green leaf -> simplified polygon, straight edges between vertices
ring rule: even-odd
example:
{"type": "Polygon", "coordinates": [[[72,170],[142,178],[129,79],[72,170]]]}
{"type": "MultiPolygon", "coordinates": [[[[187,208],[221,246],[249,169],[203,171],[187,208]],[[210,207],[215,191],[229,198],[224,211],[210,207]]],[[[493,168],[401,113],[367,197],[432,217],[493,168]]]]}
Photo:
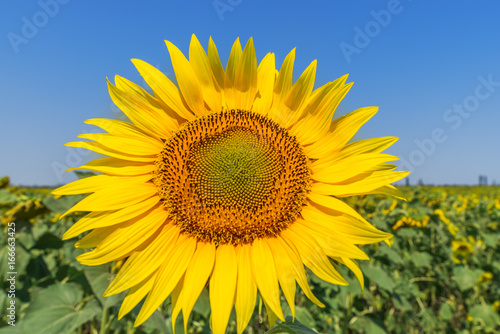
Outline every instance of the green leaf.
{"type": "Polygon", "coordinates": [[[395,284],[391,277],[387,273],[386,271],[381,268],[370,265],[362,264],[362,270],[366,277],[367,277],[381,288],[392,292],[394,290],[395,284]]]}
{"type": "Polygon", "coordinates": [[[287,316],[284,323],[282,322],[277,322],[273,328],[266,332],[266,334],[288,333],[291,334],[317,334],[317,332],[313,330],[301,323],[296,319],[294,323],[291,316],[287,316]]]}
{"type": "Polygon", "coordinates": [[[121,302],[124,298],[125,294],[124,292],[119,294],[108,297],[103,297],[103,294],[111,282],[114,275],[110,272],[111,264],[107,264],[98,266],[84,266],[84,272],[85,276],[95,295],[101,304],[103,308],[108,308],[116,305],[121,302]]]}
{"type": "Polygon", "coordinates": [[[36,249],[58,249],[62,247],[64,243],[63,242],[60,238],[51,233],[47,232],[46,232],[38,238],[33,248],[36,249]]]}
{"type": "Polygon", "coordinates": [[[448,303],[443,303],[440,308],[439,313],[439,317],[442,319],[447,321],[452,319],[453,315],[453,310],[452,306],[448,303]]]}
{"type": "Polygon", "coordinates": [[[477,269],[473,270],[469,270],[462,266],[457,266],[453,268],[453,273],[456,282],[460,290],[463,291],[467,290],[475,286],[479,278],[484,271],[477,269]]]}
{"type": "MultiPolygon", "coordinates": [[[[151,316],[151,317],[146,320],[142,326],[144,328],[144,332],[148,334],[171,334],[170,326],[168,326],[163,313],[159,311],[155,311],[151,316]]],[[[176,333],[184,333],[183,328],[181,322],[181,331],[176,331],[176,333]]],[[[181,318],[182,314],[177,318],[181,318]]]]}
{"type": "Polygon", "coordinates": [[[379,323],[380,322],[368,316],[361,316],[354,321],[351,326],[354,329],[363,333],[378,334],[386,334],[387,332],[384,325],[379,323]]]}
{"type": "Polygon", "coordinates": [[[398,264],[402,264],[404,262],[403,261],[400,255],[393,249],[386,245],[383,246],[379,248],[379,252],[383,255],[387,256],[388,259],[393,262],[398,264]]]}
{"type": "Polygon", "coordinates": [[[45,289],[39,289],[34,291],[31,303],[26,311],[26,315],[19,323],[19,332],[29,334],[33,333],[58,334],[72,333],[77,328],[94,317],[102,311],[95,299],[91,300],[82,307],[79,304],[83,296],[83,291],[79,285],[71,283],[60,285],[53,285],[45,289]]]}
{"type": "Polygon", "coordinates": [[[52,196],[46,197],[43,201],[44,205],[52,211],[58,213],[64,213],[67,211],[83,198],[83,196],[81,195],[72,195],[64,196],[60,198],[56,199],[51,195],[52,196]]]}
{"type": "Polygon", "coordinates": [[[500,317],[497,313],[493,311],[491,305],[475,305],[470,309],[469,314],[476,322],[478,320],[484,324],[486,330],[491,330],[495,329],[500,326],[500,317]]]}
{"type": "Polygon", "coordinates": [[[196,302],[193,308],[193,311],[198,313],[202,315],[206,319],[209,315],[211,310],[210,305],[209,293],[207,289],[204,289],[201,293],[196,302]]]}
{"type": "Polygon", "coordinates": [[[7,204],[14,203],[17,199],[18,197],[10,192],[8,189],[0,189],[0,204],[7,204]]]}
{"type": "Polygon", "coordinates": [[[419,267],[423,267],[428,266],[430,265],[432,261],[432,257],[429,253],[425,252],[415,252],[411,253],[411,259],[415,266],[419,267]]]}

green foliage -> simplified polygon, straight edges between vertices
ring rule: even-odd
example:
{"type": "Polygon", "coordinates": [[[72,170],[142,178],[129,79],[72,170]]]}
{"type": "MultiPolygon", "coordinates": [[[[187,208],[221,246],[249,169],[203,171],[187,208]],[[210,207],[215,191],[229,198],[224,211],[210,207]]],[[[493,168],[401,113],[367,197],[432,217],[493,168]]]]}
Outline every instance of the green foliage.
{"type": "MultiPolygon", "coordinates": [[[[360,266],[365,276],[363,291],[352,273],[340,264],[339,269],[350,286],[337,286],[325,283],[309,271],[309,279],[313,292],[327,307],[320,308],[311,303],[300,290],[296,295],[295,322],[291,317],[291,310],[282,297],[283,312],[287,317],[270,328],[264,311],[256,309],[246,334],[307,333],[497,333],[500,329],[500,190],[494,187],[470,188],[449,187],[445,188],[404,188],[407,203],[380,196],[349,197],[346,201],[377,227],[395,234],[392,247],[382,244],[361,247],[370,257],[371,261],[360,261],[360,266]]],[[[8,235],[8,224],[16,224],[16,327],[7,326],[9,319],[2,313],[0,333],[121,333],[171,333],[174,325],[177,333],[183,333],[182,313],[173,325],[170,316],[170,298],[140,327],[132,328],[141,304],[121,319],[117,319],[118,311],[126,292],[110,297],[101,296],[118,270],[112,264],[90,267],[80,265],[75,258],[85,251],[74,248],[75,239],[62,241],[62,234],[84,214],[74,212],[60,220],[57,219],[83,197],[77,196],[53,197],[48,189],[10,187],[7,180],[0,184],[0,214],[4,235],[8,235]]],[[[188,333],[210,333],[210,302],[206,288],[195,305],[189,320],[188,333]]],[[[0,306],[4,311],[11,299],[7,295],[8,250],[6,238],[0,238],[0,306]]],[[[234,311],[228,325],[228,334],[237,332],[234,311]]]]}

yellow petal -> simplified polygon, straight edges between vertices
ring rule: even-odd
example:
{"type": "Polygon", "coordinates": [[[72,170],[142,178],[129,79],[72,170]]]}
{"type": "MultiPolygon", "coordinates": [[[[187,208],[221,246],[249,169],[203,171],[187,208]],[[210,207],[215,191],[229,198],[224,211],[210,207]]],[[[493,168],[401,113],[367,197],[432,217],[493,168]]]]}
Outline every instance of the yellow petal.
{"type": "Polygon", "coordinates": [[[257,92],[257,62],[255,50],[252,37],[250,38],[247,43],[244,49],[240,60],[236,69],[234,81],[235,99],[236,106],[240,109],[246,110],[250,110],[251,108],[257,92]]]}
{"type": "Polygon", "coordinates": [[[108,296],[116,294],[138,284],[153,272],[157,270],[168,258],[168,256],[172,250],[178,238],[180,232],[179,228],[170,223],[163,225],[151,243],[142,248],[138,249],[132,253],[105,292],[104,296],[108,296]]]}
{"type": "Polygon", "coordinates": [[[52,193],[54,195],[70,195],[88,193],[94,192],[101,189],[111,187],[127,184],[134,185],[144,183],[148,181],[151,177],[145,176],[123,177],[103,175],[97,175],[77,180],[53,190],[52,193]]]}
{"type": "Polygon", "coordinates": [[[146,82],[151,88],[156,96],[161,99],[164,103],[179,115],[189,121],[195,118],[194,114],[192,113],[184,103],[179,90],[172,81],[159,70],[153,66],[139,59],[132,59],[133,64],[134,64],[139,72],[146,82]]]}
{"type": "Polygon", "coordinates": [[[138,175],[151,174],[156,168],[155,164],[151,162],[140,162],[123,160],[115,158],[102,158],[91,161],[86,164],[79,167],[75,167],[67,169],[66,172],[75,170],[80,169],[86,169],[117,176],[134,176],[138,175]]]}
{"type": "Polygon", "coordinates": [[[233,307],[237,281],[237,261],[234,246],[230,245],[219,245],[216,251],[216,255],[215,264],[212,275],[210,279],[210,290],[209,288],[211,311],[212,309],[211,322],[211,327],[214,334],[224,334],[226,329],[230,314],[233,307]]]}
{"type": "Polygon", "coordinates": [[[164,112],[163,111],[156,109],[145,99],[135,94],[130,94],[111,84],[108,79],[107,83],[110,96],[113,101],[119,109],[123,111],[132,122],[139,128],[146,133],[161,138],[168,138],[171,134],[172,128],[168,131],[169,124],[165,123],[163,124],[159,122],[157,115],[164,112]]]}
{"type": "Polygon", "coordinates": [[[255,308],[257,293],[257,287],[253,277],[250,261],[250,251],[251,245],[242,245],[236,249],[237,253],[237,259],[238,275],[236,291],[235,308],[237,320],[237,331],[239,334],[243,333],[249,322],[255,308]]]}
{"type": "Polygon", "coordinates": [[[381,194],[393,196],[397,198],[402,200],[407,201],[407,199],[405,195],[400,191],[393,186],[391,185],[388,185],[381,187],[368,192],[365,194],[381,194]]]}
{"type": "Polygon", "coordinates": [[[139,247],[156,232],[165,222],[168,217],[168,213],[161,204],[155,208],[126,222],[121,224],[100,243],[98,247],[91,251],[78,256],[77,259],[82,265],[98,265],[117,260],[127,256],[139,247]]]}
{"type": "Polygon", "coordinates": [[[160,100],[150,95],[144,88],[129,80],[117,75],[115,77],[115,85],[121,90],[134,97],[135,100],[141,104],[142,110],[140,111],[148,113],[157,123],[162,129],[157,129],[168,135],[169,134],[177,129],[179,125],[178,120],[181,119],[177,113],[160,100]]]}
{"type": "Polygon", "coordinates": [[[257,71],[257,82],[258,92],[257,97],[253,104],[252,111],[267,116],[268,111],[271,107],[273,100],[273,90],[276,76],[275,71],[275,55],[272,53],[268,53],[263,59],[259,65],[257,71]]]}
{"type": "Polygon", "coordinates": [[[184,285],[189,288],[182,290],[182,308],[184,319],[184,323],[185,333],[187,333],[187,323],[192,309],[195,303],[206,284],[212,272],[214,266],[216,249],[214,244],[208,243],[198,242],[196,251],[186,271],[184,279],[184,285]]]}
{"type": "Polygon", "coordinates": [[[326,156],[331,152],[340,148],[346,144],[350,140],[363,124],[371,118],[378,111],[378,107],[364,107],[356,110],[333,121],[330,128],[330,132],[321,139],[309,146],[305,148],[307,155],[311,158],[320,158],[326,156]]]}
{"type": "Polygon", "coordinates": [[[348,216],[337,213],[333,215],[328,214],[312,206],[305,206],[301,213],[303,217],[308,223],[308,227],[326,235],[338,235],[338,237],[348,240],[354,244],[369,244],[383,241],[392,237],[391,234],[379,230],[370,224],[348,216]]]}
{"type": "Polygon", "coordinates": [[[288,116],[281,125],[286,128],[287,128],[296,123],[302,113],[301,112],[303,107],[309,98],[313,89],[317,65],[317,61],[315,59],[304,71],[299,78],[291,88],[283,102],[283,111],[288,116]]]}
{"type": "Polygon", "coordinates": [[[363,292],[364,286],[364,277],[362,272],[359,266],[356,261],[349,258],[343,257],[336,260],[342,263],[348,267],[355,275],[358,280],[359,284],[360,284],[361,292],[363,292]]]}
{"type": "MultiPolygon", "coordinates": [[[[311,176],[314,180],[326,183],[338,183],[349,179],[357,175],[365,172],[383,162],[395,160],[399,160],[399,158],[388,154],[372,153],[362,154],[350,156],[339,160],[335,160],[328,164],[316,165],[315,161],[311,166],[313,172],[311,176]]],[[[318,162],[322,160],[319,158],[318,162]]]]}
{"type": "Polygon", "coordinates": [[[75,243],[75,247],[83,249],[88,248],[95,248],[113,232],[115,231],[115,227],[111,226],[111,227],[96,228],[88,234],[86,235],[75,243]]]}
{"type": "Polygon", "coordinates": [[[210,108],[212,112],[217,112],[221,111],[222,103],[222,94],[215,78],[213,74],[207,54],[194,34],[193,33],[191,40],[189,51],[189,60],[201,86],[203,89],[203,96],[205,101],[210,108]]]}
{"type": "Polygon", "coordinates": [[[383,171],[384,172],[374,172],[369,176],[353,182],[349,182],[349,180],[344,181],[340,184],[313,183],[311,187],[311,191],[318,194],[333,195],[340,197],[351,196],[365,193],[397,181],[407,176],[411,172],[405,171],[391,171],[387,172],[383,171]]]}
{"type": "Polygon", "coordinates": [[[293,245],[288,245],[281,237],[277,237],[270,243],[273,253],[275,253],[275,258],[279,258],[281,263],[284,273],[294,276],[295,279],[307,297],[314,303],[320,307],[325,307],[325,305],[318,300],[313,294],[308,283],[303,263],[295,246],[293,245]]]}
{"type": "Polygon", "coordinates": [[[145,156],[159,154],[163,148],[163,143],[159,140],[154,142],[141,140],[140,137],[122,136],[103,133],[94,133],[90,134],[82,134],[77,137],[79,138],[93,140],[112,150],[124,152],[128,154],[145,156]]]}
{"type": "Polygon", "coordinates": [[[285,118],[281,111],[280,107],[287,96],[293,84],[293,67],[295,56],[295,47],[285,58],[282,65],[276,80],[273,91],[273,104],[271,109],[268,114],[269,117],[278,122],[282,121],[285,118]]]}
{"type": "Polygon", "coordinates": [[[295,318],[295,304],[296,282],[296,275],[294,271],[293,263],[282,248],[282,244],[275,238],[269,238],[267,242],[275,259],[276,270],[278,278],[281,288],[291,310],[293,318],[295,318]]]}
{"type": "Polygon", "coordinates": [[[126,153],[113,150],[108,148],[101,144],[96,142],[86,141],[81,141],[79,142],[70,142],[65,144],[65,146],[72,147],[77,147],[87,149],[95,152],[113,157],[120,159],[127,160],[142,162],[153,162],[157,159],[157,155],[142,156],[132,155],[126,153]]]}
{"type": "Polygon", "coordinates": [[[324,228],[319,224],[314,224],[316,222],[306,221],[299,219],[295,222],[294,231],[301,235],[302,233],[306,233],[312,236],[323,250],[328,257],[348,257],[356,259],[368,260],[370,258],[353,243],[354,242],[344,235],[339,235],[335,233],[331,233],[331,229],[324,228]]]}
{"type": "Polygon", "coordinates": [[[173,67],[179,87],[183,97],[190,108],[196,115],[205,115],[205,108],[202,89],[194,71],[192,66],[179,49],[169,41],[165,41],[170,54],[173,67]]]}
{"type": "Polygon", "coordinates": [[[237,38],[234,43],[231,50],[226,67],[224,83],[224,94],[225,98],[226,108],[231,109],[239,108],[236,104],[235,97],[235,91],[234,84],[236,73],[237,68],[243,51],[242,50],[239,38],[237,38]]]}
{"type": "Polygon", "coordinates": [[[143,140],[149,141],[153,141],[157,137],[153,138],[144,132],[138,127],[135,125],[125,121],[110,119],[98,118],[93,119],[88,119],[83,122],[86,124],[94,125],[101,128],[110,134],[126,136],[139,137],[143,140]]]}
{"type": "Polygon", "coordinates": [[[117,210],[140,202],[158,193],[155,185],[151,183],[145,183],[143,184],[136,184],[131,187],[126,185],[121,184],[106,188],[96,190],[96,192],[83,199],[61,216],[61,218],[72,212],[81,211],[100,211],[117,210]]]}
{"type": "MultiPolygon", "coordinates": [[[[304,145],[310,144],[322,139],[332,126],[331,120],[336,109],[349,90],[352,86],[352,82],[348,84],[334,89],[329,90],[328,94],[319,105],[316,111],[307,115],[302,121],[301,128],[295,131],[300,142],[304,145]]],[[[335,82],[333,82],[331,86],[335,86],[335,82]]]]}
{"type": "Polygon", "coordinates": [[[314,162],[314,165],[317,171],[318,170],[326,166],[329,166],[332,161],[338,161],[342,159],[357,155],[366,154],[371,154],[380,153],[387,148],[396,142],[399,139],[396,137],[380,137],[378,138],[374,138],[366,139],[358,141],[348,144],[337,151],[332,152],[327,156],[320,159],[314,162]]]}
{"type": "Polygon", "coordinates": [[[215,44],[211,37],[209,38],[208,53],[208,57],[211,69],[217,83],[220,89],[224,88],[225,73],[221,63],[217,49],[215,44]]]}
{"type": "Polygon", "coordinates": [[[181,235],[178,240],[174,249],[170,255],[168,260],[160,267],[153,287],[145,301],[142,308],[137,317],[134,326],[138,326],[148,319],[151,315],[164,301],[171,293],[178,283],[181,278],[184,274],[196,247],[196,241],[192,238],[181,235]]]}
{"type": "Polygon", "coordinates": [[[118,316],[118,320],[128,313],[141,301],[152,288],[155,280],[157,272],[151,274],[142,282],[131,288],[124,299],[120,308],[118,316]]]}
{"type": "Polygon", "coordinates": [[[251,262],[253,274],[256,283],[259,291],[262,297],[277,316],[280,319],[284,321],[284,318],[280,302],[280,293],[274,258],[272,253],[265,239],[255,239],[251,248],[251,262]]]}
{"type": "Polygon", "coordinates": [[[344,202],[338,199],[333,197],[315,193],[311,191],[308,195],[309,200],[319,205],[337,212],[346,214],[351,216],[367,224],[369,224],[357,211],[344,202]]]}
{"type": "Polygon", "coordinates": [[[144,213],[150,209],[158,203],[159,199],[156,195],[134,205],[128,206],[120,210],[114,211],[103,211],[91,212],[70,227],[63,236],[63,241],[74,237],[84,232],[92,229],[110,226],[120,223],[144,213]]]}
{"type": "Polygon", "coordinates": [[[311,235],[295,227],[296,224],[292,224],[291,226],[282,232],[282,237],[289,245],[292,244],[297,248],[304,264],[320,278],[325,281],[335,284],[342,285],[347,285],[347,283],[332,265],[321,247],[311,235]]]}

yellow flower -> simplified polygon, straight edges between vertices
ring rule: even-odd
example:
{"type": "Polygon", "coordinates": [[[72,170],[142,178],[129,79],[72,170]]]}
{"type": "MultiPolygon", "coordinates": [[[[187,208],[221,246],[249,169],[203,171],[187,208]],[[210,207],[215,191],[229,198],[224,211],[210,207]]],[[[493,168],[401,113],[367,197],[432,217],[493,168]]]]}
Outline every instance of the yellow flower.
{"type": "Polygon", "coordinates": [[[479,285],[483,284],[488,283],[492,280],[493,276],[494,275],[490,272],[484,272],[478,279],[478,283],[479,285]]]}
{"type": "Polygon", "coordinates": [[[500,310],[500,301],[495,301],[492,306],[492,308],[495,312],[499,312],[500,310]]]}
{"type": "Polygon", "coordinates": [[[452,241],[452,249],[453,255],[452,260],[456,263],[460,263],[464,261],[468,260],[469,256],[473,253],[474,249],[472,245],[463,239],[461,240],[463,241],[455,241],[457,240],[452,241]]]}
{"type": "Polygon", "coordinates": [[[275,67],[275,55],[269,52],[258,65],[252,38],[242,50],[239,39],[233,45],[226,68],[222,67],[215,44],[210,38],[207,54],[193,34],[189,50],[189,61],[173,43],[167,42],[178,87],[159,70],[141,60],[132,61],[155,95],[119,76],[115,76],[115,85],[108,83],[111,98],[132,122],[103,119],[89,119],[85,123],[99,126],[108,133],[79,135],[88,141],[71,142],[68,146],[85,148],[109,156],[78,167],[104,173],[76,181],[53,191],[55,195],[92,193],[67,212],[84,211],[90,212],[67,231],[63,238],[72,238],[88,230],[94,230],[76,243],[76,247],[94,249],[77,258],[83,265],[98,265],[127,258],[105,296],[129,290],[119,312],[120,319],[145,298],[134,326],[141,325],[171,294],[173,323],[182,310],[186,324],[194,304],[205,285],[209,284],[212,331],[217,334],[224,333],[233,307],[236,314],[238,334],[243,332],[253,312],[258,292],[273,317],[284,320],[280,298],[281,289],[293,315],[297,282],[308,298],[320,306],[324,306],[312,293],[307,283],[305,266],[323,280],[340,285],[347,284],[329,259],[345,265],[353,271],[363,286],[363,277],[356,260],[369,258],[357,245],[388,241],[392,235],[376,229],[340,198],[358,195],[380,193],[403,197],[390,183],[404,178],[409,172],[394,171],[395,166],[387,163],[398,158],[380,153],[396,141],[393,136],[349,142],[359,128],[378,111],[376,107],[362,108],[332,121],[335,109],[352,85],[344,76],[313,90],[317,61],[310,64],[294,84],[293,79],[294,49],[289,53],[278,72],[275,67]]]}

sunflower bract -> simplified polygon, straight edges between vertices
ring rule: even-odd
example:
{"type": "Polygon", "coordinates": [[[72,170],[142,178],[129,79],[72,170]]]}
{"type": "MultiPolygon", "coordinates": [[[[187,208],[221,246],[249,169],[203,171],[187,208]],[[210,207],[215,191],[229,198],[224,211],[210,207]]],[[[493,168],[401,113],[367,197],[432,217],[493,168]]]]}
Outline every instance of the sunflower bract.
{"type": "Polygon", "coordinates": [[[210,38],[207,53],[193,34],[188,58],[170,42],[166,42],[178,86],[157,69],[143,61],[132,61],[154,94],[117,75],[114,85],[108,82],[110,96],[131,122],[92,118],[86,122],[102,128],[107,133],[80,135],[87,141],[71,142],[68,146],[85,148],[109,156],[78,167],[104,174],[76,181],[52,191],[55,195],[90,194],[67,212],[84,211],[90,212],[66,232],[66,239],[91,231],[77,242],[77,247],[93,249],[77,258],[83,265],[96,265],[121,260],[124,264],[106,292],[106,296],[129,290],[119,313],[120,319],[142,300],[145,300],[134,326],[141,325],[171,294],[173,321],[182,311],[186,327],[193,306],[204,287],[209,285],[212,329],[215,334],[225,333],[231,311],[235,307],[238,332],[244,332],[260,295],[271,317],[284,320],[280,300],[282,292],[293,314],[296,283],[315,304],[323,306],[308,287],[306,267],[324,281],[341,285],[347,284],[331,261],[345,265],[353,271],[362,283],[363,277],[356,261],[369,259],[358,245],[387,241],[393,236],[376,228],[339,198],[374,193],[400,196],[391,184],[409,173],[396,171],[387,162],[398,158],[381,153],[397,139],[392,137],[375,138],[349,143],[359,128],[378,111],[376,107],[365,107],[333,120],[334,111],[352,85],[345,76],[314,89],[316,60],[293,82],[295,50],[291,51],[277,72],[274,54],[268,53],[258,65],[252,38],[243,50],[238,39],[233,45],[226,68],[222,67],[214,41],[210,38]]]}

